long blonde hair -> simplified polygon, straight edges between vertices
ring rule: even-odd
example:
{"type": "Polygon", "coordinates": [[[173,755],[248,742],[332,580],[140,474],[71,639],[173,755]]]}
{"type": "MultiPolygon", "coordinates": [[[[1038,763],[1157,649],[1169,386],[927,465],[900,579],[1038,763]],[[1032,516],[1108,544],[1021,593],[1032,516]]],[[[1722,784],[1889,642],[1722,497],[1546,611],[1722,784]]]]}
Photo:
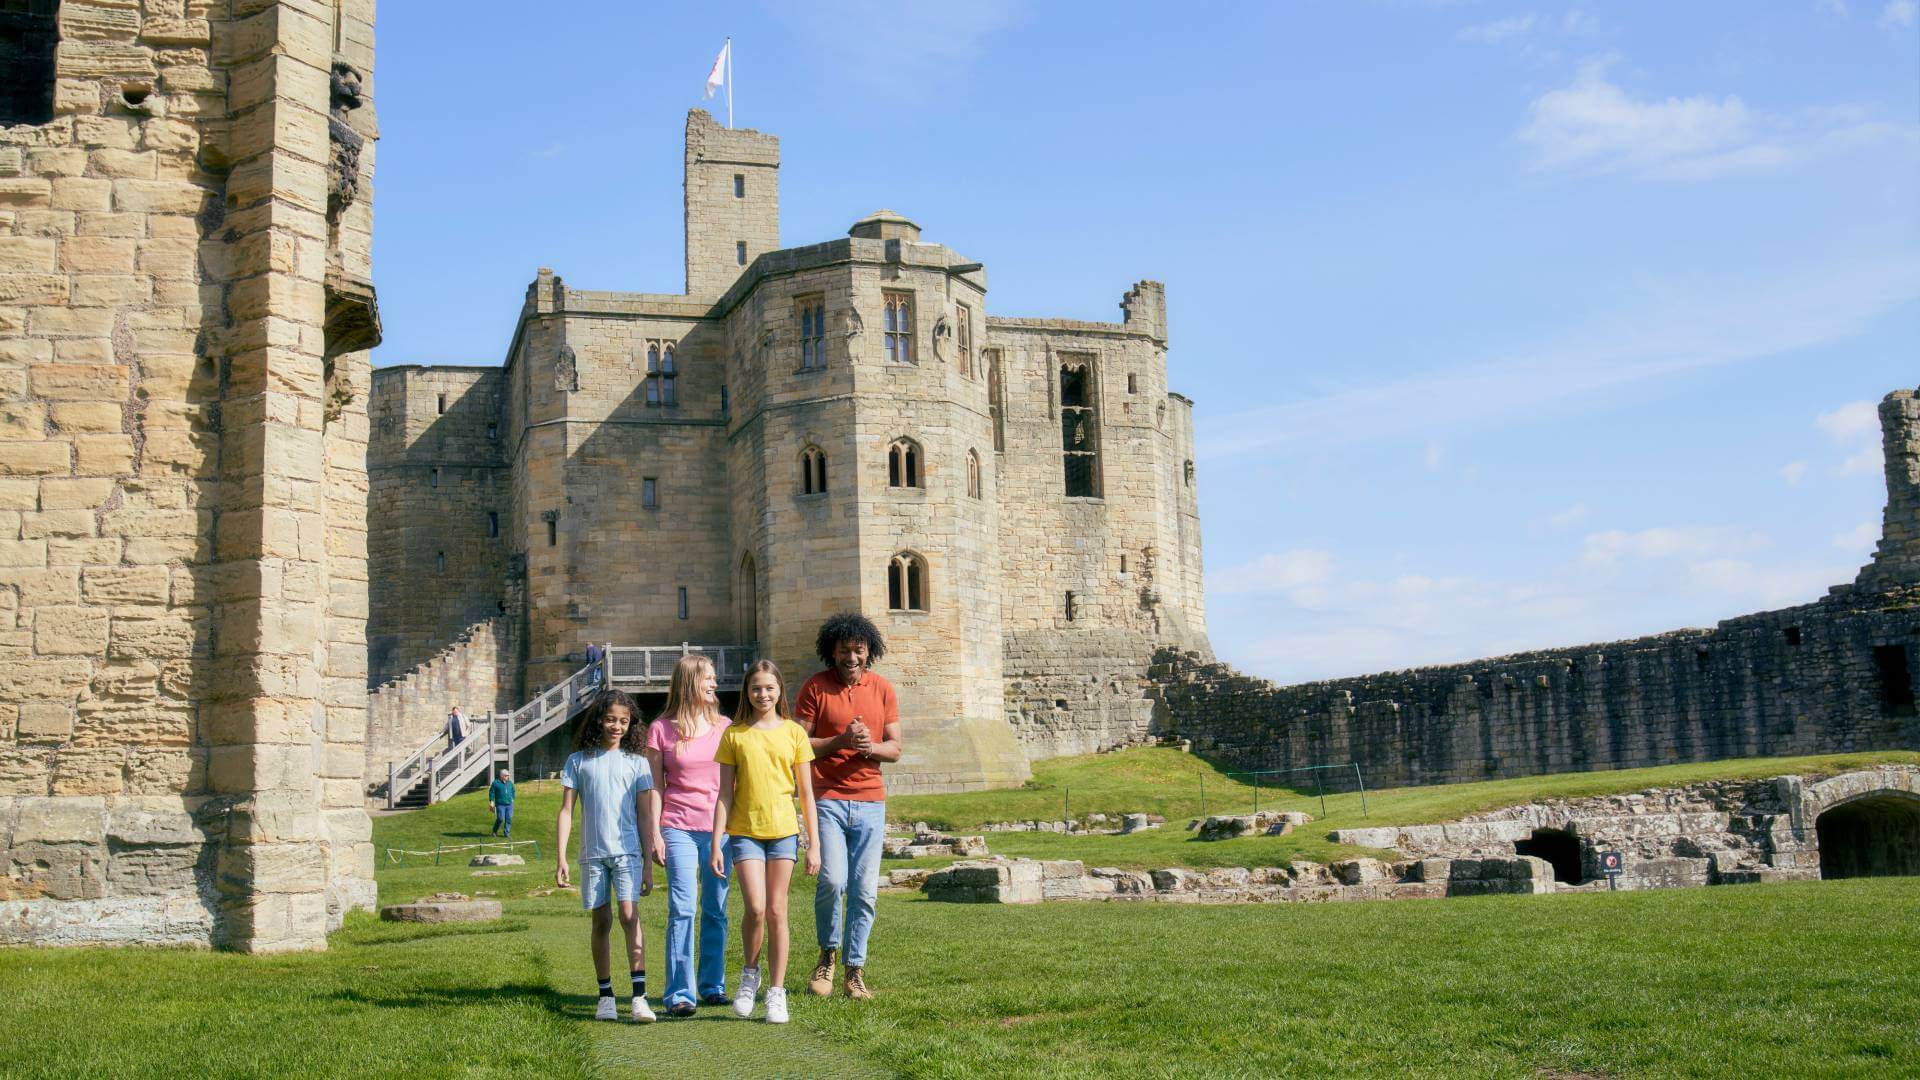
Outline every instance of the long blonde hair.
{"type": "Polygon", "coordinates": [[[717,726],[721,719],[716,705],[711,707],[701,700],[698,683],[702,678],[714,676],[714,667],[706,655],[688,654],[677,662],[672,675],[668,696],[661,718],[670,722],[680,740],[695,738],[698,726],[703,719],[709,724],[717,726]]]}

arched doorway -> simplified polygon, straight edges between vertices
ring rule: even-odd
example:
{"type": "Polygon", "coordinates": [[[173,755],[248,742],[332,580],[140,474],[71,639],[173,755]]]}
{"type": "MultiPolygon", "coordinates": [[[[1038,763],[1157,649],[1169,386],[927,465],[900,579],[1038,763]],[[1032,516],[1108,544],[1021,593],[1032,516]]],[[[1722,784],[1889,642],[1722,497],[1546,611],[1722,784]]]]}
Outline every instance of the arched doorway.
{"type": "Polygon", "coordinates": [[[1583,853],[1579,840],[1566,831],[1541,828],[1536,828],[1529,839],[1515,842],[1515,854],[1542,858],[1551,864],[1555,882],[1577,886],[1583,879],[1583,853]]]}
{"type": "Polygon", "coordinates": [[[736,640],[743,644],[757,642],[758,609],[757,604],[757,567],[752,554],[748,553],[742,558],[735,593],[737,599],[736,614],[736,640]]]}
{"type": "Polygon", "coordinates": [[[1836,805],[1822,813],[1815,822],[1819,848],[1820,877],[1827,879],[1878,876],[1920,876],[1920,797],[1897,792],[1866,796],[1836,805]]]}

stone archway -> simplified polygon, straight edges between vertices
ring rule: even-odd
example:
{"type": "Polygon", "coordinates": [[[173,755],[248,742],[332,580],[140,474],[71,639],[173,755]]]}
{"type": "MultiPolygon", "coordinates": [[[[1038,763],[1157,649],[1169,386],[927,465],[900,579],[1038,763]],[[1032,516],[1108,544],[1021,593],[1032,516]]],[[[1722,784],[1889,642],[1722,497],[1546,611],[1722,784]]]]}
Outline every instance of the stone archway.
{"type": "Polygon", "coordinates": [[[1814,821],[1818,845],[1820,878],[1828,879],[1876,876],[1920,876],[1920,796],[1904,791],[1887,791],[1850,799],[1827,808],[1814,821]]]}
{"type": "Polygon", "coordinates": [[[1539,857],[1551,864],[1555,882],[1577,886],[1585,879],[1583,846],[1577,837],[1564,830],[1545,828],[1535,828],[1528,839],[1515,841],[1514,846],[1516,855],[1539,857]]]}

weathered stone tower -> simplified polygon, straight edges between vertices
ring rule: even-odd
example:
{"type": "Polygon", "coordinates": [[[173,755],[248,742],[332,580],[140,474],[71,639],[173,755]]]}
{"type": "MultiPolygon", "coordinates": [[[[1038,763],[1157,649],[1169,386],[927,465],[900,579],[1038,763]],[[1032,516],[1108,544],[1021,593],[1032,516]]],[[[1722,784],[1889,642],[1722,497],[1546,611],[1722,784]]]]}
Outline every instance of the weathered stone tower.
{"type": "Polygon", "coordinates": [[[867,216],[836,241],[781,249],[778,222],[778,139],[760,132],[724,129],[698,109],[688,116],[685,155],[686,295],[581,292],[545,269],[534,279],[503,369],[387,368],[375,373],[373,654],[374,714],[368,776],[383,774],[390,746],[415,745],[436,730],[448,702],[501,706],[576,669],[587,644],[753,644],[797,681],[817,668],[812,639],[825,615],[848,608],[870,614],[890,640],[882,671],[900,687],[908,754],[889,780],[892,790],[946,790],[1023,782],[1029,757],[1088,751],[1145,738],[1154,714],[1145,674],[1156,647],[1206,650],[1189,402],[1166,389],[1166,309],[1161,285],[1142,281],[1125,297],[1119,323],[988,317],[986,271],[889,210],[867,216]],[[492,608],[513,625],[480,631],[492,608]],[[498,444],[476,440],[483,418],[498,444]]]}
{"type": "Polygon", "coordinates": [[[252,952],[321,948],[346,909],[373,904],[372,853],[361,795],[365,713],[367,351],[379,337],[369,280],[372,0],[31,0],[0,12],[0,624],[0,943],[217,943],[252,952]]]}
{"type": "Polygon", "coordinates": [[[1860,573],[1855,583],[1862,590],[1920,584],[1920,399],[1914,390],[1899,390],[1886,395],[1878,409],[1882,425],[1887,502],[1884,509],[1882,536],[1873,559],[1860,573]]]}

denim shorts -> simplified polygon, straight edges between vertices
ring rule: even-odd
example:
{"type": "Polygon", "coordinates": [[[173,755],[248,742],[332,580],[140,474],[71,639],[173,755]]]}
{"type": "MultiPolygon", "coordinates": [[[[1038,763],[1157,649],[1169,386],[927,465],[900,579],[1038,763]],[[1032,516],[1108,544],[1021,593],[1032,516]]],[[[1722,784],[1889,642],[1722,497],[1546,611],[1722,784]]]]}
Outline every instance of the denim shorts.
{"type": "Polygon", "coordinates": [[[783,838],[766,840],[731,834],[727,840],[727,851],[733,862],[779,860],[796,861],[798,853],[798,833],[783,838]]]}
{"type": "Polygon", "coordinates": [[[580,887],[583,908],[590,911],[607,904],[613,899],[624,901],[636,901],[640,899],[640,886],[643,856],[631,854],[583,860],[580,887]]]}

